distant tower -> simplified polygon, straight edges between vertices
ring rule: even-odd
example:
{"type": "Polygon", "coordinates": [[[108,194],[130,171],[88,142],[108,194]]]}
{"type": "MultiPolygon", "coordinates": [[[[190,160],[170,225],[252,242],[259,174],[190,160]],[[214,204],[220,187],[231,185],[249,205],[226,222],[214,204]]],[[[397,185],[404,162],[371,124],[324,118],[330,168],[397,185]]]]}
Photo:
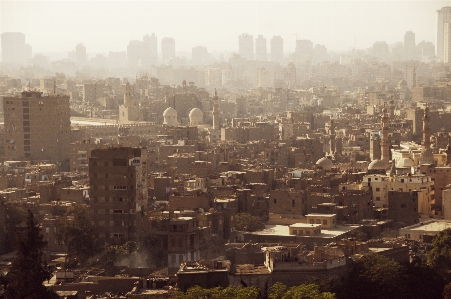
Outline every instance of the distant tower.
{"type": "Polygon", "coordinates": [[[127,81],[125,89],[124,102],[124,106],[126,107],[130,107],[134,106],[134,103],[133,98],[131,94],[131,89],[129,81],[128,83],[127,81]]]}
{"type": "Polygon", "coordinates": [[[391,119],[395,118],[394,117],[395,107],[395,103],[392,95],[391,98],[389,102],[390,116],[391,119]]]}
{"type": "Polygon", "coordinates": [[[416,68],[415,63],[413,67],[412,82],[412,88],[417,87],[417,81],[416,68]]]}
{"type": "Polygon", "coordinates": [[[434,162],[433,155],[431,148],[431,144],[430,139],[431,135],[430,122],[429,107],[426,106],[425,111],[424,109],[423,124],[422,151],[422,163],[426,164],[428,163],[432,163],[434,162]]]}
{"type": "Polygon", "coordinates": [[[175,40],[172,38],[166,37],[162,39],[161,44],[161,51],[162,59],[163,63],[166,63],[170,58],[174,58],[175,56],[175,40]]]}
{"type": "Polygon", "coordinates": [[[218,97],[216,89],[215,88],[214,97],[213,114],[213,129],[215,130],[219,130],[220,128],[219,108],[219,104],[218,97]]]}
{"type": "Polygon", "coordinates": [[[416,59],[416,50],[415,33],[411,31],[407,31],[404,36],[404,60],[411,60],[416,59]]]}
{"type": "Polygon", "coordinates": [[[243,33],[243,34],[239,36],[239,53],[242,58],[249,60],[253,60],[254,58],[254,45],[253,36],[246,33],[243,33]]]}
{"type": "Polygon", "coordinates": [[[81,43],[79,43],[75,48],[76,59],[76,63],[78,64],[82,64],[86,63],[87,57],[86,51],[86,47],[81,43]]]}
{"type": "Polygon", "coordinates": [[[444,52],[445,46],[445,24],[449,22],[451,22],[451,6],[446,6],[448,7],[444,7],[439,10],[437,10],[437,37],[436,46],[437,56],[443,63],[445,60],[445,56],[444,52]]]}
{"type": "Polygon", "coordinates": [[[390,159],[390,149],[389,130],[389,126],[388,128],[389,122],[389,117],[387,112],[387,108],[385,106],[382,110],[381,127],[382,132],[381,145],[381,160],[387,164],[388,166],[388,162],[390,159]]]}
{"type": "Polygon", "coordinates": [[[270,42],[270,57],[271,61],[276,62],[282,63],[284,58],[283,53],[283,39],[279,36],[273,36],[270,42]]]}
{"type": "Polygon", "coordinates": [[[267,43],[266,38],[265,38],[261,35],[259,35],[255,40],[255,57],[257,61],[267,61],[267,43]]]}
{"type": "Polygon", "coordinates": [[[335,128],[335,124],[333,119],[331,119],[330,122],[330,133],[329,131],[330,139],[330,154],[333,155],[335,154],[336,150],[336,142],[335,137],[336,139],[335,128]]]}

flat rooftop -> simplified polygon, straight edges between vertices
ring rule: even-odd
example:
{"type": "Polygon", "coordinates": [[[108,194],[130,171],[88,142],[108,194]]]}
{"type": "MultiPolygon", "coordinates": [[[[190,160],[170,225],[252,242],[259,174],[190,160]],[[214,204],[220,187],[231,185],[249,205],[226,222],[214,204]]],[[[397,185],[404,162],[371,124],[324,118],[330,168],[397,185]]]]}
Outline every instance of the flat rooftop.
{"type": "MultiPolygon", "coordinates": [[[[294,236],[289,234],[289,225],[265,225],[265,229],[259,231],[246,233],[247,234],[264,235],[287,236],[294,236]]],[[[330,229],[321,229],[321,234],[309,236],[312,237],[322,237],[327,238],[336,237],[349,232],[361,226],[359,225],[350,225],[348,226],[338,226],[334,228],[330,229]]],[[[305,235],[304,235],[301,237],[310,237],[305,235]]]]}
{"type": "Polygon", "coordinates": [[[431,222],[420,224],[422,223],[418,224],[402,228],[401,230],[422,231],[437,232],[443,230],[447,228],[451,228],[451,222],[443,221],[429,221],[431,222]]]}

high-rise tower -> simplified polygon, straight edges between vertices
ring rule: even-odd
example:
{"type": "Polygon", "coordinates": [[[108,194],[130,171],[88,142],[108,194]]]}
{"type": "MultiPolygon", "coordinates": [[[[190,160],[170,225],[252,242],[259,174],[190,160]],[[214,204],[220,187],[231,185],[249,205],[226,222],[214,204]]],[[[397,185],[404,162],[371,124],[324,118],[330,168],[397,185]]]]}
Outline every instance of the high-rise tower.
{"type": "Polygon", "coordinates": [[[254,58],[254,47],[253,36],[246,33],[244,33],[239,36],[239,53],[241,57],[246,59],[249,60],[253,60],[254,58]]]}
{"type": "Polygon", "coordinates": [[[426,107],[424,111],[423,122],[423,127],[422,134],[423,132],[422,141],[422,154],[421,163],[426,164],[430,163],[434,163],[433,153],[431,149],[431,144],[430,140],[431,134],[430,122],[431,122],[429,111],[429,107],[426,107]]]}
{"type": "Polygon", "coordinates": [[[175,40],[172,38],[166,37],[162,39],[161,44],[161,54],[163,63],[166,63],[170,58],[174,58],[175,56],[175,40]]]}
{"type": "Polygon", "coordinates": [[[267,43],[266,38],[265,38],[261,35],[259,35],[255,40],[255,57],[257,61],[267,61],[267,43]]]}
{"type": "Polygon", "coordinates": [[[282,63],[283,61],[283,39],[279,36],[273,36],[270,42],[270,57],[271,61],[276,62],[282,63]]]}
{"type": "Polygon", "coordinates": [[[445,31],[444,33],[445,27],[445,23],[450,22],[451,22],[451,6],[446,6],[448,7],[444,7],[439,10],[437,10],[437,39],[436,46],[437,56],[443,63],[445,56],[444,58],[445,40],[445,31]]]}
{"type": "Polygon", "coordinates": [[[335,154],[336,150],[336,142],[335,137],[336,139],[335,128],[335,124],[333,119],[331,119],[330,122],[330,134],[329,132],[330,138],[330,154],[333,155],[335,154]]]}
{"type": "Polygon", "coordinates": [[[415,37],[415,33],[411,31],[407,31],[404,36],[404,60],[411,60],[416,59],[416,48],[415,37]]]}

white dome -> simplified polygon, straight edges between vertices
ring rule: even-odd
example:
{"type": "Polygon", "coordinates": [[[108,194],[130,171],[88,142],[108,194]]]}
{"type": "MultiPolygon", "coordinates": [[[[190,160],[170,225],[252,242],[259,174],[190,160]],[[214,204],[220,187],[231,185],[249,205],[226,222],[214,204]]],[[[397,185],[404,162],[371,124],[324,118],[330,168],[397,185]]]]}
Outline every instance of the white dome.
{"type": "Polygon", "coordinates": [[[163,113],[163,117],[170,116],[177,116],[177,112],[174,108],[170,107],[168,107],[163,113]]]}
{"type": "Polygon", "coordinates": [[[164,112],[163,114],[164,120],[163,124],[165,124],[169,126],[174,126],[174,127],[178,126],[177,117],[177,112],[174,108],[170,107],[168,107],[164,112]]]}
{"type": "Polygon", "coordinates": [[[194,126],[199,125],[203,123],[203,112],[198,108],[194,108],[189,112],[190,125],[194,126]]]}
{"type": "Polygon", "coordinates": [[[384,161],[377,159],[371,162],[368,167],[368,170],[385,170],[386,168],[386,163],[384,161]]]}
{"type": "Polygon", "coordinates": [[[414,162],[409,158],[400,158],[396,164],[396,167],[399,168],[406,168],[414,166],[414,162]]]}
{"type": "Polygon", "coordinates": [[[316,166],[322,168],[323,170],[330,171],[332,169],[333,163],[331,160],[326,157],[323,157],[316,162],[316,166]]]}

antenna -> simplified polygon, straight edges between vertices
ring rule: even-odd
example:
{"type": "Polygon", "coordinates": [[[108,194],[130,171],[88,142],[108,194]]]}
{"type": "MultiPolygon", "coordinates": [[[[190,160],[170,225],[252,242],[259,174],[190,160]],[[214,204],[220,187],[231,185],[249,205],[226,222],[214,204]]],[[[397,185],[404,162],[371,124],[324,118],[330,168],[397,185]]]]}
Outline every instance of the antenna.
{"type": "Polygon", "coordinates": [[[56,81],[54,78],[53,91],[54,96],[56,93],[56,81]]]}

